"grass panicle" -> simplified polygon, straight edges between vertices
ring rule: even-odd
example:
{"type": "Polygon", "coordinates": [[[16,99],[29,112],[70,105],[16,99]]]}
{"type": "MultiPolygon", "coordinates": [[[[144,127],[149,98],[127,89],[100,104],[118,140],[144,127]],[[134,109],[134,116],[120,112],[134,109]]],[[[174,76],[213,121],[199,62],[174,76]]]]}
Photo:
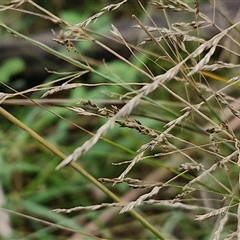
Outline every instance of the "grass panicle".
{"type": "MultiPolygon", "coordinates": [[[[15,48],[22,41],[41,50],[38,54],[38,60],[48,55],[45,68],[46,78],[32,87],[18,88],[27,76],[20,70],[15,73],[0,57],[0,79],[3,89],[0,93],[0,113],[2,117],[0,134],[1,148],[0,161],[3,169],[0,173],[3,179],[0,187],[5,190],[0,194],[6,201],[4,208],[12,221],[4,220],[9,229],[21,229],[1,235],[12,238],[62,239],[71,236],[72,240],[87,237],[93,239],[127,239],[132,237],[151,239],[233,239],[240,238],[240,217],[239,198],[240,130],[239,125],[240,111],[238,95],[239,87],[239,23],[236,9],[239,4],[235,1],[227,2],[221,1],[207,2],[175,0],[140,2],[122,1],[96,6],[86,1],[79,3],[83,13],[76,12],[76,2],[39,4],[31,0],[12,0],[0,6],[0,31],[13,40],[3,46],[14,43],[9,49],[15,48]],[[54,45],[43,39],[31,34],[33,23],[38,24],[36,19],[43,22],[48,30],[53,28],[51,38],[54,45]],[[51,56],[60,60],[57,70],[51,67],[51,56]],[[29,30],[20,20],[29,16],[29,30]],[[18,225],[16,218],[22,218],[22,226],[18,225]],[[119,16],[129,20],[120,22],[119,16]],[[15,27],[13,21],[20,22],[15,27]],[[14,20],[8,19],[11,13],[14,20]],[[90,12],[85,12],[86,6],[90,12]]],[[[25,73],[33,69],[35,62],[26,60],[25,48],[19,60],[25,62],[25,73]]],[[[37,69],[33,79],[38,75],[37,69]]]]}

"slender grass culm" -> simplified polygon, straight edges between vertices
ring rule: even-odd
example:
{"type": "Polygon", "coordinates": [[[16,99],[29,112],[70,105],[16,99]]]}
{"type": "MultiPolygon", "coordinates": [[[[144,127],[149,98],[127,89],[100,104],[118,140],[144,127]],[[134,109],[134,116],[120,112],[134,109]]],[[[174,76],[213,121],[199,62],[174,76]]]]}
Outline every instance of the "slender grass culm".
{"type": "Polygon", "coordinates": [[[55,1],[11,0],[0,3],[0,83],[0,114],[1,118],[0,145],[1,176],[0,195],[0,231],[1,239],[204,239],[240,239],[239,171],[240,159],[239,99],[240,7],[238,0],[226,1],[186,0],[118,1],[72,1],[55,1]]]}

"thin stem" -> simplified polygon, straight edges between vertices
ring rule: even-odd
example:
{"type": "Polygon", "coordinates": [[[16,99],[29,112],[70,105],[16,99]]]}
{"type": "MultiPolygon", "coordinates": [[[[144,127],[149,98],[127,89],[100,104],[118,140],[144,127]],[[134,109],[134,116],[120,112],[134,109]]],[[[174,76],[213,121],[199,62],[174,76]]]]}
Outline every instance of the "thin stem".
{"type": "MultiPolygon", "coordinates": [[[[55,147],[48,142],[38,134],[31,129],[11,114],[1,107],[0,108],[0,114],[2,115],[17,126],[22,129],[26,132],[32,137],[48,149],[53,153],[58,156],[62,159],[64,159],[68,156],[65,155],[55,147]]],[[[95,178],[91,175],[75,162],[71,162],[70,164],[72,168],[73,168],[84,176],[91,182],[100,189],[108,196],[113,200],[116,202],[121,202],[121,199],[113,193],[95,178]]],[[[148,229],[160,239],[164,240],[166,239],[162,234],[162,233],[155,229],[150,223],[134,210],[132,210],[128,212],[131,215],[136,219],[145,227],[148,229]]]]}

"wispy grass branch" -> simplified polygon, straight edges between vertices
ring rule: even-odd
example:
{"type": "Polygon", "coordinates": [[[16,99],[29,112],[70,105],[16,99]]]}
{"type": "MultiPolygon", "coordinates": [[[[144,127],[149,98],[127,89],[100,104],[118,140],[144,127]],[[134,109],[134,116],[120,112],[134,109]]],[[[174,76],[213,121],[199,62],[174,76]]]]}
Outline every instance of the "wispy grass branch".
{"type": "MultiPolygon", "coordinates": [[[[66,157],[64,154],[51,144],[48,142],[43,138],[20,121],[8,112],[2,108],[0,106],[0,114],[28,133],[29,135],[48,149],[53,153],[61,158],[61,159],[65,159],[66,157]]],[[[77,164],[73,162],[72,161],[71,166],[71,167],[77,171],[85,177],[96,186],[96,187],[102,191],[113,200],[116,202],[121,202],[120,198],[119,198],[111,191],[107,188],[90,174],[77,164]]],[[[145,219],[139,214],[133,210],[129,212],[132,216],[138,220],[144,227],[148,229],[160,239],[164,240],[165,238],[163,234],[156,229],[145,219]]]]}

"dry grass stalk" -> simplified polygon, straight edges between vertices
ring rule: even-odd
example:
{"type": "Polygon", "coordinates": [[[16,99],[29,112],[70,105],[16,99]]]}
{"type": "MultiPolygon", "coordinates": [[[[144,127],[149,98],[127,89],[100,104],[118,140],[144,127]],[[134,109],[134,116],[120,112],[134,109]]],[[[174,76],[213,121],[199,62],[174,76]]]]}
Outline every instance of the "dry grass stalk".
{"type": "Polygon", "coordinates": [[[18,8],[19,7],[26,2],[28,2],[28,0],[11,0],[7,5],[8,7],[4,9],[3,10],[3,11],[7,9],[8,8],[18,8]]]}
{"type": "Polygon", "coordinates": [[[97,210],[102,208],[111,207],[120,207],[123,205],[119,203],[101,203],[103,204],[88,206],[80,206],[68,209],[56,209],[52,210],[53,212],[64,213],[70,213],[75,211],[88,210],[97,210]]]}
{"type": "Polygon", "coordinates": [[[189,188],[195,183],[199,182],[203,177],[207,175],[212,176],[211,173],[219,167],[219,165],[223,165],[227,163],[233,159],[231,158],[233,158],[239,155],[239,152],[238,151],[234,151],[234,152],[220,160],[219,162],[214,164],[208,169],[203,171],[204,172],[192,180],[183,187],[183,191],[187,190],[189,188]]]}
{"type": "Polygon", "coordinates": [[[240,67],[240,64],[225,63],[221,61],[217,61],[213,64],[209,65],[205,65],[202,69],[202,70],[209,71],[213,71],[217,70],[221,68],[235,68],[240,67]]]}
{"type": "MultiPolygon", "coordinates": [[[[130,204],[126,202],[123,202],[119,203],[103,203],[98,205],[84,206],[78,206],[73,208],[67,209],[56,209],[52,210],[53,212],[64,213],[70,213],[75,211],[88,210],[93,210],[91,211],[98,210],[104,208],[114,207],[121,208],[125,207],[129,205],[130,204]]],[[[148,201],[143,201],[139,202],[139,205],[150,205],[154,204],[158,205],[165,206],[173,208],[181,208],[187,210],[199,210],[202,208],[198,206],[189,205],[172,201],[173,200],[146,200],[148,201]]],[[[120,213],[124,212],[126,211],[122,211],[120,213]]]]}
{"type": "Polygon", "coordinates": [[[217,240],[221,239],[221,234],[226,223],[228,219],[228,215],[229,214],[225,213],[222,219],[221,219],[217,229],[214,234],[214,238],[212,239],[217,240]]]}
{"type": "Polygon", "coordinates": [[[168,9],[176,12],[187,11],[191,12],[193,11],[188,5],[183,3],[184,2],[178,1],[172,1],[168,0],[169,2],[173,4],[174,5],[169,4],[165,4],[155,1],[150,4],[152,5],[159,9],[166,9],[164,10],[168,9]]]}
{"type": "Polygon", "coordinates": [[[234,240],[239,239],[239,235],[238,237],[239,232],[235,231],[237,232],[234,232],[228,235],[225,239],[226,240],[234,240]]]}
{"type": "Polygon", "coordinates": [[[11,98],[12,96],[12,94],[8,94],[0,92],[0,104],[6,100],[7,98],[11,98]]]}
{"type": "MultiPolygon", "coordinates": [[[[202,15],[199,11],[198,1],[195,1],[194,10],[180,1],[168,0],[166,4],[155,1],[151,5],[161,9],[169,9],[175,11],[185,11],[195,13],[196,20],[201,17],[207,21],[194,21],[189,23],[176,23],[171,25],[171,29],[145,26],[139,24],[138,28],[142,28],[149,37],[143,40],[140,45],[150,41],[160,47],[160,41],[170,41],[169,47],[177,60],[175,60],[166,53],[167,59],[174,65],[164,73],[156,76],[150,71],[145,63],[139,59],[134,50],[127,42],[119,30],[113,24],[111,32],[146,69],[136,67],[129,60],[124,58],[105,45],[88,35],[82,28],[95,21],[104,13],[115,10],[128,1],[124,0],[118,4],[111,4],[83,22],[74,26],[68,25],[68,31],[60,36],[59,43],[66,45],[69,50],[75,50],[72,40],[77,41],[81,39],[95,43],[112,53],[130,66],[144,75],[151,83],[138,84],[142,87],[138,90],[127,93],[121,99],[133,96],[121,109],[115,106],[101,108],[89,100],[81,103],[90,110],[79,107],[67,107],[71,110],[79,114],[87,116],[105,117],[109,120],[99,128],[94,136],[88,140],[57,166],[57,170],[76,160],[91,149],[99,140],[103,136],[116,124],[126,128],[134,129],[143,134],[149,136],[151,140],[139,148],[138,153],[131,161],[123,162],[118,164],[129,163],[127,167],[118,178],[110,179],[106,178],[98,179],[103,182],[116,184],[124,182],[130,187],[137,188],[151,188],[151,191],[140,196],[135,201],[117,204],[102,204],[85,207],[81,206],[69,209],[55,209],[54,211],[67,213],[84,209],[95,210],[105,207],[122,207],[121,213],[126,212],[138,206],[146,204],[157,204],[165,206],[182,208],[186,210],[209,210],[208,208],[191,205],[186,199],[186,204],[182,203],[188,195],[198,189],[192,186],[203,181],[204,177],[209,177],[225,189],[230,197],[232,189],[213,176],[217,169],[229,170],[227,164],[235,164],[235,159],[238,158],[236,166],[240,164],[240,157],[239,142],[234,132],[229,130],[228,125],[221,121],[217,122],[200,108],[214,98],[220,104],[225,105],[236,118],[240,117],[239,110],[228,102],[235,102],[234,98],[225,95],[221,93],[239,80],[239,76],[228,81],[229,85],[215,91],[208,85],[196,82],[192,76],[202,70],[213,71],[223,68],[229,69],[239,67],[239,64],[226,63],[219,61],[211,65],[210,61],[217,48],[223,48],[219,43],[224,37],[228,37],[229,31],[237,26],[239,22],[224,30],[207,41],[189,35],[190,30],[180,30],[179,27],[187,27],[200,28],[211,22],[207,17],[202,15]],[[160,88],[162,88],[184,105],[180,116],[175,117],[166,123],[162,132],[155,131],[129,116],[140,103],[142,99],[160,88]],[[165,148],[166,152],[156,153],[153,157],[171,156],[175,153],[191,162],[181,164],[179,170],[183,171],[164,183],[148,183],[135,179],[125,177],[137,163],[153,156],[144,156],[147,150],[152,150],[157,147],[165,148]],[[205,123],[213,125],[209,127],[205,124],[207,143],[197,145],[189,140],[185,140],[184,136],[178,137],[170,133],[179,126],[193,113],[204,119],[205,123]],[[183,175],[188,171],[195,170],[200,173],[182,187],[182,192],[177,194],[172,200],[161,201],[155,200],[146,200],[159,193],[163,187],[168,187],[172,181],[183,175]],[[168,82],[174,80],[192,89],[202,102],[195,105],[188,99],[187,100],[168,86],[168,82]],[[218,160],[210,166],[204,163],[200,163],[186,151],[197,150],[210,155],[218,160]],[[236,148],[227,156],[221,154],[221,143],[230,143],[236,148]],[[192,53],[188,53],[184,41],[196,42],[200,44],[192,53]],[[185,148],[180,149],[172,141],[178,141],[184,144],[185,148]],[[179,49],[188,55],[183,60],[179,54],[179,49]],[[150,33],[156,31],[160,33],[161,37],[155,37],[150,33]],[[225,133],[224,138],[219,140],[218,135],[225,133]],[[206,92],[208,97],[204,98],[206,92]]],[[[196,220],[202,221],[219,215],[223,216],[214,235],[214,239],[220,239],[229,215],[229,206],[215,210],[203,215],[197,215],[196,220]]],[[[62,85],[51,89],[45,93],[43,97],[57,92],[78,87],[89,86],[112,85],[107,83],[95,84],[69,83],[74,77],[62,85]]],[[[238,207],[238,227],[236,232],[229,236],[229,240],[239,234],[240,230],[238,207]]],[[[19,7],[24,1],[11,1],[12,7],[19,7]]],[[[86,69],[79,75],[92,71],[91,67],[86,63],[86,69]]],[[[0,94],[1,102],[12,95],[0,94]]]]}
{"type": "MultiPolygon", "coordinates": [[[[69,156],[63,161],[58,165],[56,169],[60,169],[62,167],[68,164],[72,161],[76,161],[82,154],[88,152],[108,130],[112,127],[116,120],[120,117],[129,115],[132,111],[134,107],[138,105],[142,97],[147,95],[152,92],[159,87],[159,84],[164,87],[163,83],[169,80],[174,78],[188,59],[198,56],[204,50],[209,47],[215,46],[220,39],[227,33],[227,29],[222,33],[220,33],[208,41],[209,42],[204,43],[199,47],[191,54],[178,64],[163,74],[155,77],[153,83],[148,84],[141,88],[138,94],[134,97],[114,116],[105,123],[97,132],[94,137],[87,141],[80,147],[75,150],[74,153],[69,156]]],[[[199,64],[198,67],[193,69],[188,75],[192,74],[199,69],[199,64]]],[[[200,62],[200,66],[206,63],[208,58],[200,62]]],[[[209,57],[214,53],[210,50],[209,57]]],[[[215,49],[216,48],[210,48],[215,49]]]]}
{"type": "Polygon", "coordinates": [[[127,2],[127,0],[123,0],[123,1],[117,4],[111,4],[101,9],[100,11],[89,18],[87,19],[83,22],[75,25],[75,27],[79,27],[81,28],[85,27],[91,23],[92,22],[96,22],[100,16],[107,12],[116,10],[117,9],[123,4],[127,2]]]}
{"type": "Polygon", "coordinates": [[[229,206],[228,206],[215,210],[214,210],[206,214],[201,215],[197,215],[195,218],[195,220],[201,221],[214,217],[218,215],[223,215],[225,216],[229,208],[229,206]]]}
{"type": "Polygon", "coordinates": [[[159,186],[154,186],[152,190],[150,192],[140,196],[137,200],[131,202],[122,208],[120,212],[121,213],[127,212],[138,206],[142,205],[143,202],[147,199],[151,198],[153,196],[158,194],[158,193],[161,189],[169,184],[181,175],[182,174],[179,174],[159,186]]]}

